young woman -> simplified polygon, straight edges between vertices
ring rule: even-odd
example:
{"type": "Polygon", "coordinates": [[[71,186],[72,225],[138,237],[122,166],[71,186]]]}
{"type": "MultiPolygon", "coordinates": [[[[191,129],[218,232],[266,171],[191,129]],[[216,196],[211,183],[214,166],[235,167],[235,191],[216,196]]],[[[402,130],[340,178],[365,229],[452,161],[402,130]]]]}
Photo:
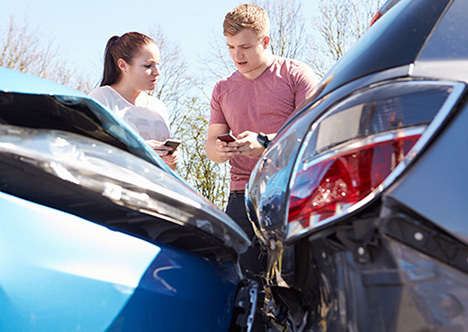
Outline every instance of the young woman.
{"type": "Polygon", "coordinates": [[[90,95],[113,111],[116,115],[128,122],[146,141],[171,168],[175,169],[180,154],[177,148],[171,155],[169,147],[164,146],[164,141],[170,138],[170,130],[168,114],[164,103],[155,97],[150,96],[145,92],[154,90],[157,78],[160,74],[159,67],[160,55],[158,46],[149,36],[136,32],[130,32],[120,36],[114,36],[109,39],[105,52],[103,77],[99,88],[92,90],[90,95]]]}

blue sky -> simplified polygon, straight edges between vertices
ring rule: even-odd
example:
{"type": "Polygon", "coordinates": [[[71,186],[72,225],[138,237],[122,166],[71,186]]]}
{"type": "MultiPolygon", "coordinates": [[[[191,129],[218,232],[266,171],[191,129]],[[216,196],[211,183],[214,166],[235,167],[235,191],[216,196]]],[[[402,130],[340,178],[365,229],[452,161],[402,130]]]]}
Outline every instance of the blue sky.
{"type": "MultiPolygon", "coordinates": [[[[102,56],[107,40],[113,35],[120,35],[129,31],[138,31],[146,34],[160,26],[170,40],[180,46],[190,62],[203,61],[199,58],[208,51],[210,41],[216,33],[222,35],[222,22],[227,11],[244,2],[236,0],[192,0],[144,1],[138,0],[130,1],[114,0],[84,0],[71,2],[60,0],[16,0],[1,4],[0,24],[6,24],[9,14],[21,21],[26,15],[32,26],[39,26],[43,32],[50,34],[55,43],[60,46],[61,54],[67,57],[67,61],[95,80],[99,80],[102,66],[102,56]]],[[[311,10],[319,0],[304,0],[303,5],[306,10],[311,10]]]]}

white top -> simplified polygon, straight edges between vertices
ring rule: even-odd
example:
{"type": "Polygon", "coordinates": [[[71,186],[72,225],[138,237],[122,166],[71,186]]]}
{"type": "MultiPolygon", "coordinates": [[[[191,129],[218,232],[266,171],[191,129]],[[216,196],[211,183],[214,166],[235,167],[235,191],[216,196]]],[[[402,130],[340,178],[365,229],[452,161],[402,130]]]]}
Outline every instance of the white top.
{"type": "Polygon", "coordinates": [[[91,91],[89,95],[97,100],[102,104],[106,106],[118,116],[126,121],[146,140],[156,140],[162,142],[170,137],[170,129],[168,113],[164,103],[155,97],[150,96],[146,93],[141,93],[136,101],[136,105],[131,104],[110,86],[102,86],[91,91]]]}

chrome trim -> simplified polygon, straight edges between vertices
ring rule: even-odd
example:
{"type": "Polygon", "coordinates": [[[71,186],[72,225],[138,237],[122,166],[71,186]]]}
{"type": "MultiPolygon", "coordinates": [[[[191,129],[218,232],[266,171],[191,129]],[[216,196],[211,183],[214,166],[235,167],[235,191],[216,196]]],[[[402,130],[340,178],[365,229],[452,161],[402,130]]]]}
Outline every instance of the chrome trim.
{"type": "MultiPolygon", "coordinates": [[[[300,149],[293,171],[294,176],[289,183],[288,188],[289,193],[286,205],[285,222],[287,226],[285,237],[285,244],[291,243],[290,242],[330,223],[341,219],[347,215],[357,211],[376,199],[384,190],[390,186],[415,159],[428,143],[444,122],[465,89],[465,83],[455,82],[421,81],[411,81],[407,82],[391,82],[384,85],[410,85],[447,86],[452,87],[452,91],[448,93],[447,99],[435,116],[422,135],[405,157],[378,187],[367,196],[360,201],[345,208],[340,214],[323,220],[318,224],[306,229],[298,227],[298,223],[288,223],[290,198],[289,197],[292,187],[294,178],[298,171],[303,159],[302,158],[319,123],[323,121],[329,114],[351,99],[355,98],[365,92],[373,89],[375,87],[370,87],[355,94],[333,106],[318,119],[311,127],[300,149]]],[[[324,160],[337,153],[337,147],[333,147],[331,151],[317,156],[307,163],[309,164],[324,160]]],[[[363,139],[356,139],[357,142],[351,143],[352,148],[358,147],[362,144],[363,139]]],[[[386,132],[373,137],[377,142],[390,132],[386,132]]],[[[351,144],[347,142],[340,145],[344,152],[348,149],[342,146],[351,144]]],[[[416,132],[421,126],[416,127],[410,127],[416,132]]],[[[399,133],[400,131],[409,129],[398,129],[399,133]]]]}
{"type": "Polygon", "coordinates": [[[405,137],[409,136],[418,135],[423,133],[427,127],[426,125],[421,125],[419,126],[403,128],[376,134],[362,138],[355,139],[349,142],[342,143],[334,147],[329,151],[311,158],[311,160],[306,163],[304,168],[310,168],[313,164],[317,164],[332,157],[334,155],[345,152],[365,146],[371,144],[384,142],[402,136],[402,133],[405,137]]]}

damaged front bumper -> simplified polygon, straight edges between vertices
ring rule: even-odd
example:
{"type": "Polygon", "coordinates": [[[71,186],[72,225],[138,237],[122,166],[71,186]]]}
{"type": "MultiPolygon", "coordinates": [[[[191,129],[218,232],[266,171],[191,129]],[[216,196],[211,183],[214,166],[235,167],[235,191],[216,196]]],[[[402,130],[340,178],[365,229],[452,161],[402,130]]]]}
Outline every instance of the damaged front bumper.
{"type": "Polygon", "coordinates": [[[258,293],[258,285],[255,281],[247,279],[243,279],[238,286],[237,293],[233,315],[229,332],[250,332],[251,330],[254,319],[258,293]]]}

